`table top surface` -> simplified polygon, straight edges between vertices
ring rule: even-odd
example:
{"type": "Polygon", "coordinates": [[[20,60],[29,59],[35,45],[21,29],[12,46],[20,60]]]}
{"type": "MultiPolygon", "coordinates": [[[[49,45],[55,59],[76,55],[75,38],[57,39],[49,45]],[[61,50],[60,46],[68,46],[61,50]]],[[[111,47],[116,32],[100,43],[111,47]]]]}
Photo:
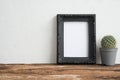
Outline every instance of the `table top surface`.
{"type": "Polygon", "coordinates": [[[111,66],[95,65],[65,65],[49,64],[0,64],[0,80],[120,80],[120,65],[111,66]]]}

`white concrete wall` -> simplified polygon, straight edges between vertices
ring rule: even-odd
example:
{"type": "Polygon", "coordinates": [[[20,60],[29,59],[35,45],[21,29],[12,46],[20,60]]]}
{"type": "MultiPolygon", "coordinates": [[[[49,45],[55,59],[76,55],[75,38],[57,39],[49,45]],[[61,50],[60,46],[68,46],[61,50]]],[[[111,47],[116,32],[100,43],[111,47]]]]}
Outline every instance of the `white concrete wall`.
{"type": "MultiPolygon", "coordinates": [[[[0,63],[56,63],[56,14],[93,14],[91,13],[96,14],[96,25],[97,46],[98,48],[100,40],[104,35],[108,34],[111,34],[115,36],[118,42],[118,48],[120,49],[120,0],[0,0],[0,63]]],[[[120,63],[120,51],[119,49],[118,51],[116,63],[120,63]]],[[[99,56],[98,49],[97,47],[97,62],[99,62],[99,56]]]]}

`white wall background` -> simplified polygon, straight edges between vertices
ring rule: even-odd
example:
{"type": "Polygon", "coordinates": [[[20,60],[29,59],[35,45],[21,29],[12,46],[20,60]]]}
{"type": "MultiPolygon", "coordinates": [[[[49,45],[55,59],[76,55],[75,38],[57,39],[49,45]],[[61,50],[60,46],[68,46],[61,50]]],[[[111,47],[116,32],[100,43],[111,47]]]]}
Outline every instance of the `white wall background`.
{"type": "MultiPolygon", "coordinates": [[[[120,49],[120,0],[0,0],[0,63],[56,63],[56,14],[93,14],[91,13],[96,14],[96,23],[97,49],[97,62],[99,62],[100,56],[99,58],[99,53],[98,49],[100,40],[103,36],[107,34],[111,34],[115,36],[118,42],[118,48],[120,49]]],[[[118,51],[116,63],[120,63],[120,51],[119,49],[118,51]]]]}

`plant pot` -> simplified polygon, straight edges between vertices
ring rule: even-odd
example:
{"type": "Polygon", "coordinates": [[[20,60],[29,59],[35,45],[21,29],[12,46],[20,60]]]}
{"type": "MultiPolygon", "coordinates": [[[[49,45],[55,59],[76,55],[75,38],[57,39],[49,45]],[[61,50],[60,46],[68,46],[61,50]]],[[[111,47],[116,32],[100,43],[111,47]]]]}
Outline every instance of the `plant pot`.
{"type": "Polygon", "coordinates": [[[104,65],[110,66],[115,65],[116,56],[117,50],[117,48],[109,48],[111,49],[107,48],[109,49],[104,48],[100,48],[101,58],[103,66],[104,65]]]}

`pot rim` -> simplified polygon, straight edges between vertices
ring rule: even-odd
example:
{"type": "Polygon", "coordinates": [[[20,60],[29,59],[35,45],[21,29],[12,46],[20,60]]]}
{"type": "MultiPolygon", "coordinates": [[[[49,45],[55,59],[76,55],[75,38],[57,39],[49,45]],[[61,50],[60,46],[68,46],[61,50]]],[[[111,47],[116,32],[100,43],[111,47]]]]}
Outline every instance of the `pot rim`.
{"type": "Polygon", "coordinates": [[[117,48],[100,48],[101,51],[117,51],[119,49],[117,48]]]}

